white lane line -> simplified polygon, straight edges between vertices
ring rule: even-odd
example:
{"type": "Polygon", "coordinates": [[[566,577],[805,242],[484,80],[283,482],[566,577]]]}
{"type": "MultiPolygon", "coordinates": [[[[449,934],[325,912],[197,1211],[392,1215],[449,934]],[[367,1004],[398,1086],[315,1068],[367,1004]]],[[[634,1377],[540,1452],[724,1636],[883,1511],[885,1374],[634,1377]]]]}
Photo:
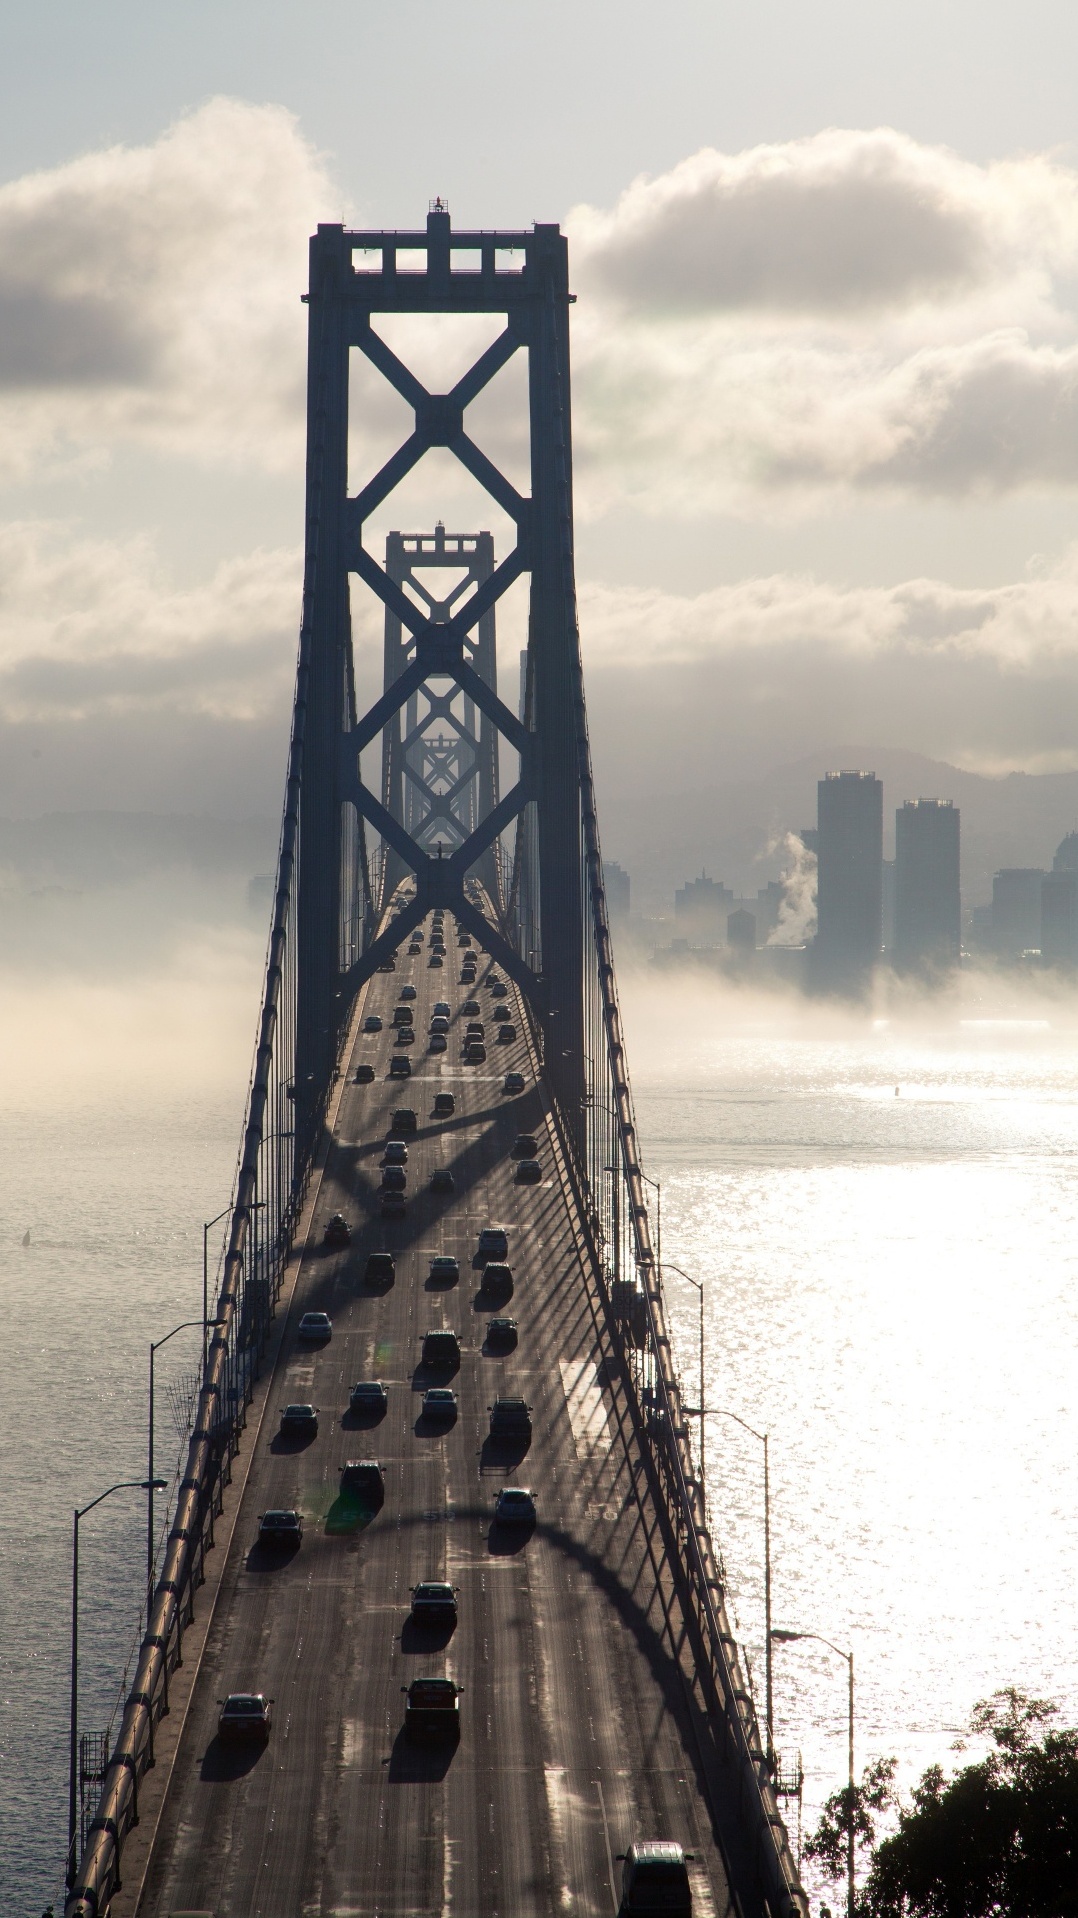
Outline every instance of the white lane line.
{"type": "Polygon", "coordinates": [[[598,1369],[594,1355],[572,1361],[560,1360],[559,1365],[577,1457],[582,1460],[609,1452],[612,1440],[607,1407],[597,1375],[598,1369]]]}

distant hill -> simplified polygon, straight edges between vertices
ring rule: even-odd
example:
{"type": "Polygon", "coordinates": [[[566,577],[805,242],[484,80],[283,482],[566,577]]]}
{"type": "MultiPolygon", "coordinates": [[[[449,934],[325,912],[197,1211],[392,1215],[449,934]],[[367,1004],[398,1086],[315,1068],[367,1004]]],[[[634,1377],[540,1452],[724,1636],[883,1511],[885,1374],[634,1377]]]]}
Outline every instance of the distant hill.
{"type": "Polygon", "coordinates": [[[600,815],[604,854],[622,864],[631,875],[633,914],[672,913],[674,889],[701,870],[748,894],[779,873],[779,851],[767,851],[786,831],[816,824],[816,783],[829,770],[858,767],[874,771],[884,782],[885,856],[894,856],[894,811],[904,800],[923,796],[951,799],[961,810],[963,900],[969,905],[990,899],[992,874],[1002,866],[1049,866],[1060,839],[1078,825],[1078,772],[1040,775],[1013,773],[995,779],[968,772],[909,751],[848,745],[819,752],[768,771],[755,781],[738,781],[685,791],[619,793],[617,804],[600,815]]]}

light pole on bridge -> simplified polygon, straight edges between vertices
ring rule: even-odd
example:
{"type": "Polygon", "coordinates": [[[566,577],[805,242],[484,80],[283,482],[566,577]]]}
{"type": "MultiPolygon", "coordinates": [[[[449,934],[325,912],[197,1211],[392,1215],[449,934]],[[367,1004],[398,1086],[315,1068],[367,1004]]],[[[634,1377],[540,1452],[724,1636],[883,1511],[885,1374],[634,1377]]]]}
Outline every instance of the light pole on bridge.
{"type": "MultiPolygon", "coordinates": [[[[737,1413],[725,1408],[707,1408],[706,1417],[721,1416],[732,1420],[762,1444],[764,1463],[764,1585],[765,1607],[765,1676],[767,1755],[769,1766],[773,1760],[773,1689],[771,1640],[773,1636],[771,1621],[771,1553],[770,1530],[769,1449],[769,1435],[758,1431],[737,1413]]],[[[686,1408],[691,1412],[697,1408],[686,1408]]]]}
{"type": "Polygon", "coordinates": [[[99,1504],[122,1489],[146,1489],[152,1502],[153,1490],[165,1489],[166,1480],[151,1478],[147,1480],[117,1482],[84,1507],[74,1510],[72,1562],[71,1647],[69,1737],[69,1825],[66,1882],[68,1889],[73,1885],[77,1870],[77,1833],[78,1715],[78,1621],[79,1537],[80,1521],[99,1504]]]}
{"type": "Polygon", "coordinates": [[[210,1230],[224,1219],[231,1210],[231,1201],[216,1217],[203,1225],[203,1364],[205,1364],[206,1352],[206,1332],[208,1328],[208,1235],[210,1230]]]}
{"type": "Polygon", "coordinates": [[[669,1268],[696,1289],[699,1296],[699,1408],[685,1407],[686,1412],[692,1414],[698,1413],[700,1421],[700,1455],[699,1470],[701,1491],[706,1521],[705,1419],[705,1409],[704,1281],[695,1279],[676,1264],[671,1264],[669,1268]]]}
{"type": "Polygon", "coordinates": [[[218,1326],[226,1321],[219,1319],[207,1321],[204,1315],[201,1320],[197,1319],[181,1322],[160,1340],[150,1342],[149,1351],[148,1437],[148,1478],[143,1482],[148,1489],[147,1510],[146,1612],[148,1622],[153,1596],[154,1542],[154,1523],[153,1490],[167,1482],[154,1479],[155,1423],[155,1352],[181,1331],[201,1324],[203,1331],[203,1356],[205,1356],[205,1335],[209,1325],[218,1326]]]}
{"type": "Polygon", "coordinates": [[[848,1664],[848,1765],[847,1848],[847,1918],[854,1918],[855,1902],[855,1837],[854,1804],[855,1782],[854,1759],[854,1654],[852,1649],[845,1651],[818,1633],[775,1628],[769,1636],[779,1643],[810,1641],[820,1643],[848,1664]]]}

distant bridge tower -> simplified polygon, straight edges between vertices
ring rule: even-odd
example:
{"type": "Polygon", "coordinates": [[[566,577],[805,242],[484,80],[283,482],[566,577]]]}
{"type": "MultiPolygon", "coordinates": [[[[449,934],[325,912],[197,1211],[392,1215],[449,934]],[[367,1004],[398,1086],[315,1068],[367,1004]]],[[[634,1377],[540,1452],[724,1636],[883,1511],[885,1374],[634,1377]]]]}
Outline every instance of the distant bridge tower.
{"type": "MultiPolygon", "coordinates": [[[[440,843],[446,854],[456,851],[499,804],[498,736],[493,720],[449,678],[437,689],[428,683],[410,695],[405,708],[394,712],[383,730],[383,805],[429,857],[440,843]]],[[[432,535],[388,535],[385,570],[390,581],[425,601],[431,620],[444,623],[467,592],[486,585],[494,571],[494,542],[491,534],[447,535],[440,521],[432,535]],[[436,598],[421,576],[434,568],[451,570],[456,575],[445,594],[436,598]]],[[[493,693],[497,693],[496,616],[492,605],[464,640],[464,655],[493,693]]],[[[385,610],[384,691],[388,691],[415,658],[416,641],[392,606],[385,610]]],[[[483,851],[473,870],[501,917],[502,905],[501,866],[496,844],[483,851]]],[[[379,902],[384,907],[408,869],[393,845],[386,845],[379,902]]]]}
{"type": "Polygon", "coordinates": [[[453,233],[447,210],[436,202],[421,233],[354,232],[322,225],[310,244],[307,529],[299,694],[303,715],[298,918],[297,1129],[309,1145],[335,1062],[342,1025],[358,986],[433,906],[450,908],[522,986],[542,1033],[547,1072],[569,1122],[583,1135],[585,1104],[581,784],[582,698],[574,584],[566,243],[556,225],[509,233],[453,233]],[[501,558],[476,546],[474,592],[420,605],[405,585],[426,559],[391,537],[385,566],[364,545],[364,526],[428,450],[445,447],[513,521],[516,543],[501,558]],[[505,314],[504,330],[447,393],[430,393],[374,328],[382,313],[505,314]],[[349,364],[352,349],[362,352],[413,410],[414,430],[374,477],[350,496],[347,467],[349,364]],[[531,493],[524,497],[466,432],[466,408],[521,349],[527,357],[531,493]],[[524,719],[504,704],[484,670],[484,622],[508,587],[524,574],[531,576],[524,719]],[[387,680],[381,697],[363,716],[356,713],[348,574],[356,573],[386,607],[387,680]],[[415,874],[415,899],[390,933],[375,930],[385,891],[375,896],[364,827],[373,828],[387,850],[386,874],[415,874]],[[403,713],[403,729],[383,757],[381,793],[364,782],[360,755],[403,713]],[[510,898],[502,901],[496,879],[496,841],[516,820],[517,848],[510,898]],[[500,925],[489,920],[465,894],[466,875],[485,869],[500,925]],[[499,736],[517,755],[518,779],[503,796],[495,789],[499,736]],[[420,726],[419,699],[428,718],[460,714],[442,747],[420,726]],[[462,785],[473,737],[477,740],[477,780],[462,785]],[[477,735],[457,694],[483,717],[477,735]]]}

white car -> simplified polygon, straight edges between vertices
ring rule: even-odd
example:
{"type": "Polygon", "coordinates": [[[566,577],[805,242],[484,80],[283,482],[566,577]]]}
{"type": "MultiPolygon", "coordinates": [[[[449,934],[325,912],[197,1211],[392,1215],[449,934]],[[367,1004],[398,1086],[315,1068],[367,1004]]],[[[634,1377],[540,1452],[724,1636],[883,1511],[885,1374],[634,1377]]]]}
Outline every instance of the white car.
{"type": "Polygon", "coordinates": [[[501,1525],[531,1525],[536,1518],[535,1494],[527,1488],[505,1487],[497,1495],[495,1503],[495,1518],[501,1525]]]}
{"type": "Polygon", "coordinates": [[[300,1339],[312,1342],[326,1340],[332,1336],[332,1322],[327,1312],[311,1311],[303,1314],[298,1324],[298,1335],[300,1339]]]}

